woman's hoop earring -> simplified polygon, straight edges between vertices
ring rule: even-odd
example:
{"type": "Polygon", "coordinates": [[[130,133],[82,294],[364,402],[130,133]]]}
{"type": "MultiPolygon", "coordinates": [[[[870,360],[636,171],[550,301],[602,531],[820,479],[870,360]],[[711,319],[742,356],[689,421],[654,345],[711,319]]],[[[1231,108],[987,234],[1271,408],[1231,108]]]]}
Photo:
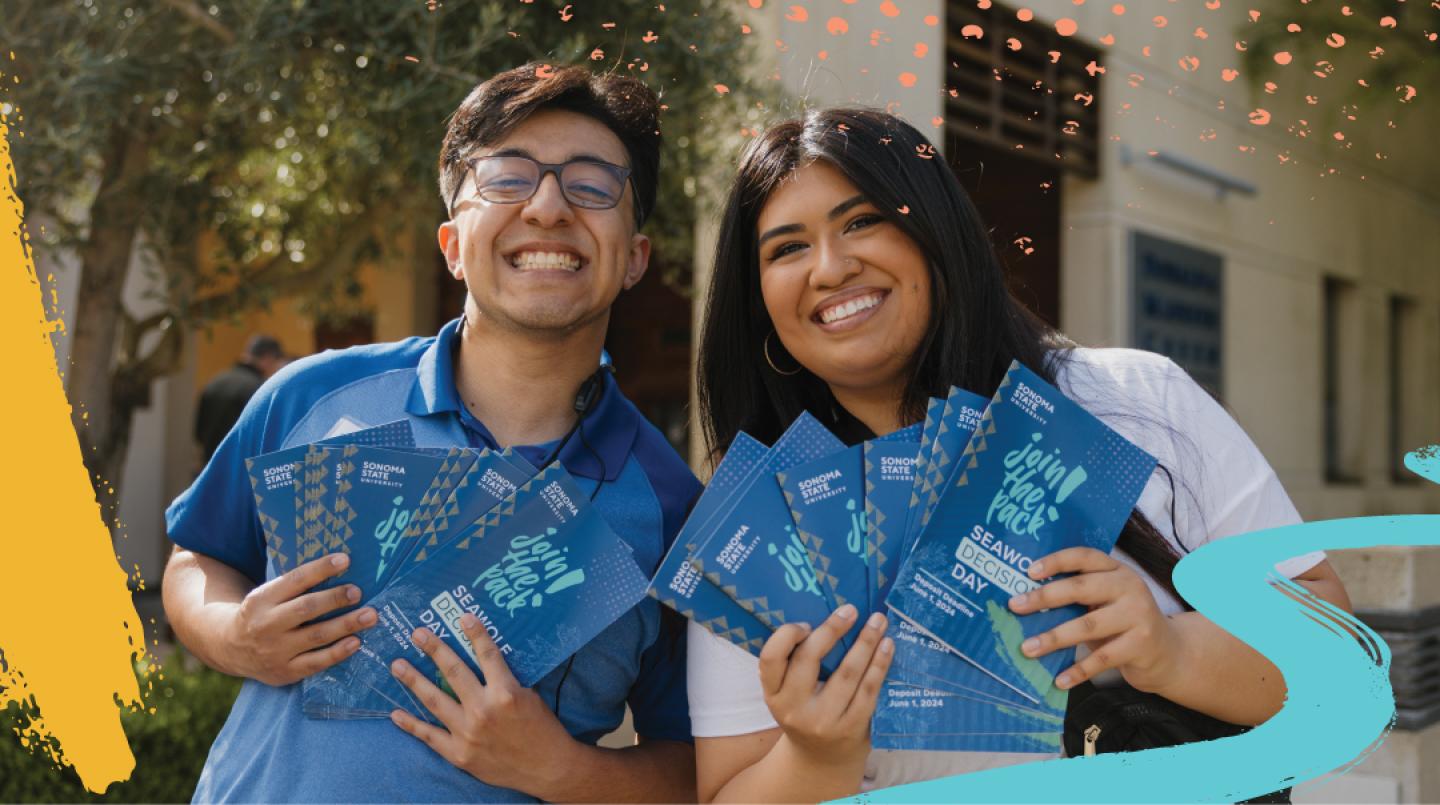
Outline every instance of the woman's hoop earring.
{"type": "Polygon", "coordinates": [[[771,333],[767,334],[763,342],[762,351],[767,362],[772,370],[777,374],[783,376],[792,376],[797,374],[801,371],[801,367],[797,364],[795,368],[789,371],[782,371],[776,364],[771,357],[769,349],[771,337],[777,333],[772,329],[771,333]]]}

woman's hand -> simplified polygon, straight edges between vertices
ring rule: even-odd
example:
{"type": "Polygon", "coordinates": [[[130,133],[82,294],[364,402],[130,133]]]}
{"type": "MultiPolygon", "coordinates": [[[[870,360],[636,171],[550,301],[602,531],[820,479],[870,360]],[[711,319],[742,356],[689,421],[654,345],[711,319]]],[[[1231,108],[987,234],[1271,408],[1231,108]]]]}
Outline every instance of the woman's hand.
{"type": "Polygon", "coordinates": [[[1028,657],[1037,657],[1084,642],[1092,653],[1055,677],[1057,688],[1068,689],[1110,668],[1118,668],[1127,683],[1142,691],[1161,692],[1171,685],[1179,666],[1182,641],[1168,618],[1161,613],[1144,579],[1130,567],[1095,549],[1082,547],[1059,551],[1033,563],[1028,574],[1037,582],[1061,573],[1076,574],[1011,599],[1010,608],[1019,615],[1074,604],[1086,605],[1091,611],[1023,642],[1021,650],[1028,657]]]}
{"type": "Polygon", "coordinates": [[[788,741],[797,751],[813,761],[837,765],[857,765],[863,773],[863,761],[868,754],[870,719],[894,653],[893,641],[884,637],[887,621],[883,613],[873,613],[834,673],[817,689],[821,661],[852,626],[857,615],[856,607],[848,604],[838,609],[813,633],[807,625],[789,623],[776,631],[767,641],[760,655],[759,672],[766,703],[788,741]]]}

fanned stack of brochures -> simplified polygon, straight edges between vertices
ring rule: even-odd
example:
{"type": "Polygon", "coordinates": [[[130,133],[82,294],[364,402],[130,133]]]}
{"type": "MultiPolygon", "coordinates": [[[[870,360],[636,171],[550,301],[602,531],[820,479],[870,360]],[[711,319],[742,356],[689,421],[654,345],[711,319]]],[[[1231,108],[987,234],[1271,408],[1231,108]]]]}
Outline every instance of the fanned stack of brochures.
{"type": "Polygon", "coordinates": [[[473,647],[458,624],[466,611],[478,617],[520,683],[530,687],[642,599],[649,581],[634,560],[631,547],[613,532],[576,481],[556,462],[538,471],[514,452],[461,448],[416,448],[409,422],[401,421],[246,460],[273,577],[328,553],[347,552],[351,562],[344,573],[320,588],[352,583],[362,590],[361,603],[377,610],[378,624],[359,633],[362,645],[349,659],[303,682],[303,711],[315,718],[385,718],[397,707],[431,722],[435,718],[391,675],[390,663],[403,656],[427,679],[444,684],[435,665],[409,638],[415,628],[429,628],[480,674],[473,647]]]}
{"type": "MultiPolygon", "coordinates": [[[[805,413],[769,448],[742,432],[735,438],[658,572],[649,594],[715,634],[757,655],[771,632],[788,622],[817,625],[841,604],[855,604],[862,624],[873,610],[887,611],[896,654],[871,727],[875,748],[1058,753],[1067,694],[1054,686],[1054,676],[1074,662],[1073,647],[1032,660],[1019,652],[1020,643],[1084,612],[1076,605],[1017,617],[1006,605],[1011,597],[1039,586],[1026,575],[1031,562],[1066,547],[1087,546],[1109,553],[1157,462],[1022,365],[1014,363],[991,400],[955,388],[945,400],[931,400],[925,422],[849,448],[805,413]]],[[[824,674],[834,671],[855,632],[821,662],[824,674]]]]}

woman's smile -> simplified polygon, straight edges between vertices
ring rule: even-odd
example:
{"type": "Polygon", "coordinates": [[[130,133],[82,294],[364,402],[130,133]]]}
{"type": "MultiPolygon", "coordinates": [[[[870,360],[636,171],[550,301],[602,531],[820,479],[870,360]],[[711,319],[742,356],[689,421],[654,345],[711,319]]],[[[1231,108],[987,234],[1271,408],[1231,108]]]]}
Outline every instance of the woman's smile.
{"type": "Polygon", "coordinates": [[[841,333],[856,329],[875,315],[886,301],[890,292],[886,290],[867,288],[856,288],[827,297],[810,318],[823,330],[830,333],[841,333]]]}

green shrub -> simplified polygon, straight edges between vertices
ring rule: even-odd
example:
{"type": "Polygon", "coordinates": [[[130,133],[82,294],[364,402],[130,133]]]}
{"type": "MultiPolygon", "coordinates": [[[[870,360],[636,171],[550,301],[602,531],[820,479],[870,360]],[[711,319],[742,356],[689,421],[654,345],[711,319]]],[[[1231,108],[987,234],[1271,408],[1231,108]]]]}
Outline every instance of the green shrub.
{"type": "Polygon", "coordinates": [[[147,707],[154,707],[155,713],[123,711],[121,719],[137,764],[130,780],[112,785],[102,796],[88,793],[71,767],[60,769],[52,765],[43,750],[23,748],[11,729],[30,720],[19,705],[12,703],[0,718],[4,734],[0,736],[0,802],[189,802],[213,739],[220,729],[240,688],[240,680],[213,671],[194,659],[177,652],[162,664],[163,679],[155,676],[154,689],[147,697],[147,707]]]}

